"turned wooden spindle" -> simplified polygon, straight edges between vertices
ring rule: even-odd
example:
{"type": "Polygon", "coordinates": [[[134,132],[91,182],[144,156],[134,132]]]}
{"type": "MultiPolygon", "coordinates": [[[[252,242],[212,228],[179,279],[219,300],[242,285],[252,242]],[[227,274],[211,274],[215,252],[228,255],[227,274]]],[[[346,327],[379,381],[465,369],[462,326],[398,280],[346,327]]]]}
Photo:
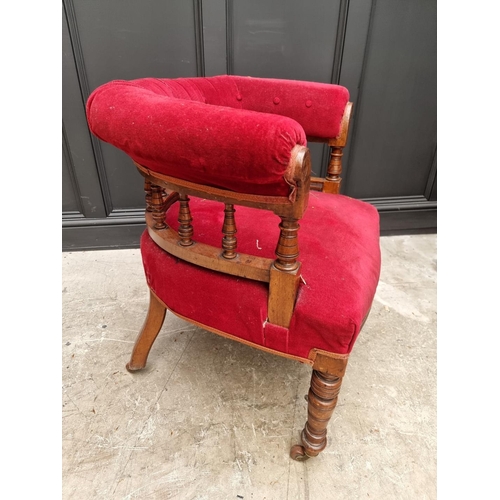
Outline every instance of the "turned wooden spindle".
{"type": "Polygon", "coordinates": [[[299,254],[298,245],[298,235],[299,225],[297,219],[281,217],[280,230],[280,235],[275,252],[277,257],[274,263],[274,266],[281,271],[293,271],[297,269],[299,265],[297,259],[299,254]]]}
{"type": "Polygon", "coordinates": [[[341,181],[342,165],[343,147],[331,147],[330,158],[326,178],[327,181],[333,183],[332,189],[328,191],[338,194],[340,190],[341,181]]]}
{"type": "Polygon", "coordinates": [[[163,198],[163,191],[161,187],[157,185],[151,184],[151,200],[152,216],[155,223],[154,226],[155,229],[165,229],[167,226],[165,222],[165,208],[163,198]]]}
{"type": "Polygon", "coordinates": [[[225,204],[224,215],[224,221],[222,231],[223,235],[222,242],[222,250],[223,248],[222,256],[227,259],[232,259],[236,257],[237,240],[236,236],[235,236],[237,232],[234,214],[235,212],[234,205],[230,204],[225,204]]]}
{"type": "Polygon", "coordinates": [[[152,204],[152,194],[151,183],[149,180],[145,179],[144,184],[145,197],[146,205],[146,210],[147,212],[151,212],[153,211],[152,204]]]}
{"type": "Polygon", "coordinates": [[[180,239],[179,244],[182,246],[189,246],[193,244],[192,235],[193,237],[193,227],[191,223],[193,219],[192,218],[189,207],[189,197],[186,195],[179,195],[179,203],[180,203],[178,220],[179,224],[178,234],[180,239]]]}
{"type": "MultiPolygon", "coordinates": [[[[169,200],[169,193],[167,193],[166,189],[162,188],[162,196],[163,202],[166,206],[169,200]]],[[[168,208],[165,209],[168,210],[168,208]]]]}
{"type": "Polygon", "coordinates": [[[341,377],[320,372],[313,369],[310,388],[307,399],[308,401],[308,419],[301,434],[302,446],[298,445],[292,447],[291,453],[292,459],[301,460],[317,455],[326,447],[327,441],[327,426],[337,403],[339,393],[342,381],[341,377]]]}

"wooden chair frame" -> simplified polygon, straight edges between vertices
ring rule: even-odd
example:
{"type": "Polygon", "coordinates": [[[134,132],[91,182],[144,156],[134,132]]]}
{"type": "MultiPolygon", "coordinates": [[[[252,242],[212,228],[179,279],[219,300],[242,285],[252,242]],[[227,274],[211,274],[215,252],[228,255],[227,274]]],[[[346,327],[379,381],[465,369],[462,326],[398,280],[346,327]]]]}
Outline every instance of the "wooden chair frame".
{"type": "MultiPolygon", "coordinates": [[[[239,193],[195,183],[153,172],[140,164],[134,163],[145,180],[147,230],[153,241],[168,253],[186,261],[206,268],[245,278],[269,283],[268,306],[268,322],[288,328],[292,317],[300,276],[299,248],[298,243],[299,221],[307,207],[310,189],[335,194],[340,192],[343,150],[347,141],[352,103],[348,103],[344,113],[339,136],[331,139],[308,137],[309,142],[326,142],[330,147],[330,158],[326,178],[311,178],[311,167],[309,151],[305,146],[297,146],[292,150],[293,178],[296,185],[296,195],[294,201],[282,196],[265,196],[239,193]],[[280,233],[275,252],[275,260],[237,252],[236,228],[234,204],[273,211],[280,219],[280,233]],[[193,241],[192,218],[189,207],[189,195],[224,203],[224,221],[222,229],[223,236],[220,248],[193,241]],[[165,215],[175,202],[179,202],[178,232],[168,227],[165,221],[165,215]]],[[[313,368],[308,398],[308,418],[301,435],[302,444],[292,447],[290,454],[293,459],[302,460],[319,454],[326,446],[326,428],[336,404],[349,355],[332,353],[318,349],[312,349],[307,359],[286,354],[253,344],[187,318],[182,317],[187,321],[213,332],[273,353],[309,364],[313,368]]],[[[150,303],[147,317],[134,346],[130,360],[126,367],[131,373],[144,368],[151,348],[164,322],[167,306],[150,290],[150,303]]]]}

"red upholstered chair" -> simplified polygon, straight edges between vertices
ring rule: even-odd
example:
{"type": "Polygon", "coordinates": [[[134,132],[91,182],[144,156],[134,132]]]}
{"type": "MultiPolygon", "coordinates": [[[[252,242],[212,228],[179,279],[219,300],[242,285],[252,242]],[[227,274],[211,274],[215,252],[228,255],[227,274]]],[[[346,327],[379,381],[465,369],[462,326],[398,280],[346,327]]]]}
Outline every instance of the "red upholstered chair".
{"type": "Polygon", "coordinates": [[[165,79],[150,78],[106,83],[94,91],[86,104],[89,127],[96,136],[128,153],[145,179],[147,229],[141,237],[141,252],[150,295],[149,311],[127,366],[129,371],[141,370],[146,364],[147,356],[162,325],[167,308],[180,317],[203,328],[254,347],[313,366],[308,401],[308,418],[301,436],[301,445],[292,446],[291,455],[296,460],[318,455],[326,446],[326,428],[335,406],[350,353],[371,306],[380,273],[379,218],[374,206],[339,194],[342,149],[346,144],[351,106],[347,89],[341,86],[307,82],[232,76],[201,78],[165,79]],[[327,143],[332,150],[326,179],[312,178],[307,140],[327,143]]]}

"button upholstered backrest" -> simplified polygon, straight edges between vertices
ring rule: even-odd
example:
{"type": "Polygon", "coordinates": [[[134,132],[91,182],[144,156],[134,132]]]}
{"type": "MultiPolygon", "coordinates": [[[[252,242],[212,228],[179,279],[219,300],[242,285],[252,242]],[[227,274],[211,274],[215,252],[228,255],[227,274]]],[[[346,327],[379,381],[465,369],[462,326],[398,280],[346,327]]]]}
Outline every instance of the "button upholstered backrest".
{"type": "Polygon", "coordinates": [[[87,101],[87,113],[90,129],[97,137],[123,150],[137,162],[153,171],[194,182],[250,194],[278,196],[293,196],[295,188],[293,178],[291,153],[295,146],[304,146],[308,135],[323,138],[336,137],[340,132],[342,119],[349,97],[348,91],[342,86],[307,82],[234,76],[169,79],[148,78],[130,81],[115,80],[104,85],[94,91],[87,101]]]}

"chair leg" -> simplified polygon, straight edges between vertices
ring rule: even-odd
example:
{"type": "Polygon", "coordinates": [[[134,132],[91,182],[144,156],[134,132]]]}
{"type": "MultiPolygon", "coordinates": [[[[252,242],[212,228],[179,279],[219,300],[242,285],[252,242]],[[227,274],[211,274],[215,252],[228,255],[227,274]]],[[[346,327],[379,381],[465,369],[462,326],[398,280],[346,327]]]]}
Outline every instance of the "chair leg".
{"type": "Polygon", "coordinates": [[[301,434],[302,445],[296,445],[291,448],[290,455],[293,460],[304,460],[310,457],[317,456],[326,446],[327,440],[326,436],[327,432],[327,426],[336,405],[342,381],[341,377],[313,370],[308,398],[308,419],[301,434]]]}
{"type": "Polygon", "coordinates": [[[130,360],[126,365],[126,369],[130,372],[137,371],[145,367],[150,350],[163,324],[166,313],[166,309],[160,302],[154,294],[150,290],[150,301],[147,316],[143,326],[136,340],[130,360]]]}

